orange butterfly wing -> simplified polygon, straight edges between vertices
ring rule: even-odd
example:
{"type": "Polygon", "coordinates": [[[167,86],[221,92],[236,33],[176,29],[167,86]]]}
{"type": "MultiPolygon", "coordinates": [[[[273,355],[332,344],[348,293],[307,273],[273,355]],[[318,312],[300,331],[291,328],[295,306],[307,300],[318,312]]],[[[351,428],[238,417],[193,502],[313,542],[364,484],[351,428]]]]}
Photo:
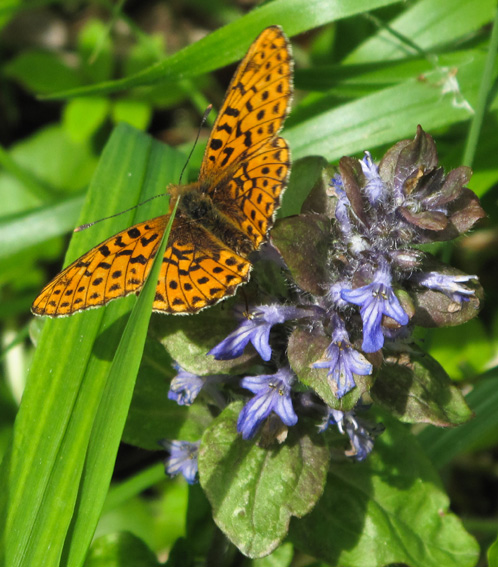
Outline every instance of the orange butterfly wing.
{"type": "Polygon", "coordinates": [[[292,77],[293,63],[289,42],[279,26],[272,26],[265,29],[255,41],[239,66],[231,82],[206,148],[199,179],[218,209],[231,219],[233,223],[253,241],[255,249],[259,248],[272,224],[275,211],[279,205],[281,195],[286,186],[290,170],[290,152],[286,141],[278,136],[291,105],[293,89],[292,77]]]}
{"type": "Polygon", "coordinates": [[[62,271],[45,287],[32,305],[32,312],[38,315],[46,315],[54,317],[68,315],[81,310],[104,305],[113,299],[133,293],[142,289],[170,215],[164,215],[148,221],[140,223],[113,236],[92,249],[62,271]]]}
{"type": "MultiPolygon", "coordinates": [[[[116,298],[123,297],[141,290],[150,271],[160,241],[169,219],[169,215],[164,215],[136,225],[117,234],[103,242],[78,259],[60,273],[43,290],[33,303],[32,310],[35,314],[55,317],[69,315],[78,311],[101,306],[116,298]]],[[[166,249],[157,286],[153,310],[172,313],[194,313],[228,295],[233,294],[237,286],[247,281],[251,265],[248,261],[221,244],[201,226],[193,225],[180,214],[175,218],[170,235],[170,243],[166,249]]]]}
{"type": "MultiPolygon", "coordinates": [[[[229,224],[246,235],[257,249],[265,239],[289,175],[290,156],[287,144],[278,134],[288,113],[292,95],[292,60],[288,40],[277,25],[263,31],[252,45],[232,80],[206,149],[199,178],[199,191],[208,194],[217,210],[229,224]]],[[[131,227],[104,241],[67,267],[44,288],[33,304],[32,313],[54,317],[69,315],[78,311],[103,305],[116,298],[139,292],[142,288],[149,272],[170,215],[164,215],[131,227]]],[[[157,286],[153,310],[171,313],[193,313],[235,293],[237,286],[248,281],[251,264],[246,258],[238,254],[198,222],[184,214],[180,208],[173,223],[157,286]]]]}
{"type": "Polygon", "coordinates": [[[234,294],[237,286],[248,281],[251,267],[250,262],[226,246],[201,225],[192,221],[179,211],[176,216],[165,253],[158,282],[153,310],[181,314],[194,313],[223,299],[234,294]]]}

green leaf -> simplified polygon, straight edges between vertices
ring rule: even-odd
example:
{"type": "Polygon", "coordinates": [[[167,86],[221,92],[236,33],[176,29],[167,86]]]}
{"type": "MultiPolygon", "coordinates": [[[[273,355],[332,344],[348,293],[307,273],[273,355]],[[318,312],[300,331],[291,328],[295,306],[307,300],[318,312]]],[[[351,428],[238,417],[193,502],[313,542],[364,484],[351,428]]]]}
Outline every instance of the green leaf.
{"type": "Polygon", "coordinates": [[[80,195],[74,197],[70,197],[55,204],[40,208],[24,215],[0,222],[0,259],[10,257],[29,248],[56,236],[60,236],[75,228],[84,200],[84,196],[80,195]]]}
{"type": "Polygon", "coordinates": [[[142,567],[158,567],[161,565],[158,561],[155,555],[145,544],[142,540],[130,533],[126,532],[121,532],[100,537],[95,541],[85,562],[83,567],[135,567],[139,565],[142,567]]]}
{"type": "Polygon", "coordinates": [[[258,559],[253,560],[252,567],[289,567],[292,563],[294,552],[293,546],[289,543],[284,543],[268,556],[258,559]]]}
{"type": "MultiPolygon", "coordinates": [[[[129,310],[135,299],[129,296],[104,308],[62,319],[46,321],[31,368],[15,428],[11,454],[5,460],[1,468],[3,490],[0,510],[8,545],[4,551],[9,565],[32,564],[59,565],[62,551],[76,504],[80,510],[90,506],[91,514],[79,518],[73,529],[83,522],[86,532],[77,537],[72,533],[71,548],[65,551],[82,559],[87,551],[110,478],[117,444],[95,461],[102,434],[112,435],[114,444],[119,441],[127,409],[126,395],[131,396],[130,379],[124,380],[124,392],[119,390],[119,379],[113,383],[106,381],[129,310]],[[80,493],[80,480],[94,479],[93,484],[80,493]]],[[[129,206],[163,190],[167,183],[177,179],[184,157],[125,125],[116,129],[103,154],[89,191],[81,222],[86,222],[129,206]]],[[[110,234],[141,219],[129,213],[74,236],[67,255],[68,260],[74,259],[110,234]]],[[[139,214],[149,218],[166,206],[156,200],[142,207],[139,214]]],[[[141,347],[132,342],[129,346],[130,354],[140,361],[141,347]]]]}
{"type": "MultiPolygon", "coordinates": [[[[189,485],[187,519],[186,532],[188,540],[188,548],[191,557],[200,556],[207,556],[212,549],[216,549],[216,543],[222,541],[226,544],[226,540],[214,523],[210,504],[200,484],[189,485]]],[[[183,567],[183,563],[179,561],[173,565],[183,567]]]]}
{"type": "MultiPolygon", "coordinates": [[[[197,441],[212,420],[208,407],[200,402],[188,407],[179,405],[168,399],[169,383],[176,372],[172,367],[172,360],[160,343],[149,338],[146,343],[144,352],[123,437],[124,442],[150,450],[155,450],[159,448],[158,441],[164,438],[197,441]]],[[[165,318],[164,315],[153,314],[153,318],[165,318]]]]}
{"type": "Polygon", "coordinates": [[[429,352],[445,369],[448,374],[455,380],[460,380],[478,375],[483,372],[492,365],[496,350],[489,340],[489,335],[482,321],[477,318],[460,327],[440,328],[431,332],[426,344],[429,352]]]}
{"type": "MultiPolygon", "coordinates": [[[[284,195],[281,206],[278,212],[278,217],[282,218],[301,213],[302,207],[311,191],[317,186],[323,187],[325,180],[324,169],[327,164],[326,160],[319,156],[308,156],[293,163],[288,187],[284,195]]],[[[323,211],[317,208],[314,212],[323,211]]]]}
{"type": "Polygon", "coordinates": [[[498,539],[496,539],[493,543],[488,550],[487,558],[489,567],[497,567],[498,565],[498,539]]]}
{"type": "Polygon", "coordinates": [[[236,328],[237,323],[233,315],[232,307],[235,300],[230,298],[198,314],[194,317],[179,317],[169,320],[167,324],[162,319],[154,318],[153,323],[153,332],[161,341],[173,360],[190,372],[200,375],[223,373],[236,373],[247,368],[247,364],[258,356],[255,351],[248,348],[243,355],[233,360],[217,361],[212,355],[207,356],[208,351],[225,338],[227,334],[236,328]]]}
{"type": "MultiPolygon", "coordinates": [[[[446,295],[438,291],[427,289],[417,290],[417,292],[412,294],[413,301],[416,308],[415,314],[412,320],[413,324],[423,327],[431,327],[458,326],[468,322],[478,314],[484,294],[482,287],[479,283],[470,282],[469,288],[475,291],[474,295],[470,296],[467,301],[459,303],[454,301],[446,295]]],[[[447,274],[451,276],[458,276],[465,275],[462,272],[451,267],[444,266],[440,273],[447,274]]]]}
{"type": "Polygon", "coordinates": [[[133,392],[143,350],[165,249],[178,204],[177,201],[159,245],[149,275],[127,322],[113,359],[107,377],[107,383],[100,402],[89,441],[79,492],[73,519],[66,540],[63,552],[63,561],[70,565],[74,563],[80,563],[86,556],[88,547],[92,540],[111,480],[116,456],[133,392]]]}
{"type": "Polygon", "coordinates": [[[283,219],[277,222],[272,231],[272,241],[281,254],[295,282],[305,291],[317,295],[322,295],[326,292],[325,285],[328,281],[328,274],[326,269],[331,239],[331,221],[323,215],[313,214],[304,215],[304,214],[283,219]]]}
{"type": "Polygon", "coordinates": [[[80,86],[82,82],[76,71],[64,63],[58,56],[51,52],[37,51],[24,51],[14,59],[5,65],[4,72],[7,76],[17,80],[26,88],[31,91],[37,93],[48,93],[60,90],[72,89],[80,86]]]}
{"type": "Polygon", "coordinates": [[[82,98],[84,97],[69,101],[64,110],[63,117],[63,126],[71,140],[77,143],[84,141],[91,137],[103,123],[107,116],[110,108],[110,102],[107,98],[93,97],[82,98]]]}
{"type": "Polygon", "coordinates": [[[122,99],[117,101],[113,104],[111,113],[114,123],[125,122],[133,126],[138,129],[145,130],[149,124],[152,114],[152,108],[148,103],[136,100],[126,99],[122,99]]]}
{"type": "Polygon", "coordinates": [[[453,426],[462,424],[469,420],[473,415],[459,389],[451,381],[444,369],[436,360],[426,353],[413,348],[405,351],[386,353],[384,364],[381,368],[371,392],[372,396],[376,403],[385,408],[394,416],[406,423],[429,423],[440,426],[453,426]]]}
{"type": "Polygon", "coordinates": [[[151,84],[161,81],[175,81],[194,77],[227,65],[241,59],[252,42],[263,29],[278,22],[289,37],[334,21],[398,2],[400,0],[357,0],[353,3],[332,3],[327,0],[274,0],[263,5],[224,27],[218,29],[201,40],[187,47],[170,57],[135,75],[121,80],[104,82],[97,85],[63,92],[57,92],[51,96],[56,98],[106,93],[137,86],[151,84]]]}
{"type": "Polygon", "coordinates": [[[395,562],[417,567],[474,567],[479,554],[477,543],[464,530],[459,519],[449,511],[449,501],[442,488],[438,476],[416,441],[405,427],[389,419],[386,430],[376,441],[374,450],[363,463],[332,463],[324,494],[315,509],[304,519],[292,522],[289,534],[290,540],[302,551],[334,565],[345,567],[383,567],[395,562]]]}
{"type": "Polygon", "coordinates": [[[498,373],[495,369],[487,374],[480,377],[472,391],[466,397],[466,401],[475,415],[474,419],[454,429],[437,429],[433,427],[427,427],[418,434],[418,438],[426,453],[437,468],[441,468],[457,456],[470,451],[490,435],[495,435],[498,427],[498,413],[496,409],[498,402],[498,373]]]}
{"type": "MultiPolygon", "coordinates": [[[[429,125],[431,131],[446,126],[471,119],[473,112],[472,107],[477,99],[480,79],[486,58],[481,54],[458,69],[457,82],[451,71],[443,68],[425,74],[423,78],[415,76],[411,79],[393,87],[386,88],[357,100],[336,107],[336,102],[325,95],[314,102],[312,107],[295,111],[288,120],[284,134],[291,147],[294,159],[309,155],[323,155],[330,161],[365,150],[371,150],[384,144],[392,143],[404,138],[413,137],[417,124],[429,125]]],[[[493,71],[496,78],[497,65],[493,71]]]]}
{"type": "Polygon", "coordinates": [[[346,63],[356,63],[375,60],[385,60],[404,57],[408,54],[415,54],[417,49],[423,51],[430,51],[445,44],[450,43],[469,34],[474,34],[484,25],[492,20],[496,6],[494,0],[480,0],[478,10],[473,0],[422,0],[414,3],[410,8],[403,11],[400,16],[388,23],[389,27],[378,32],[375,36],[371,37],[345,59],[346,63]],[[404,42],[393,34],[391,30],[409,40],[404,42]]]}
{"type": "Polygon", "coordinates": [[[328,466],[329,453],[321,438],[313,431],[308,435],[301,429],[300,434],[292,427],[284,444],[263,448],[251,441],[245,441],[237,434],[236,425],[238,415],[242,407],[242,403],[234,403],[224,410],[204,434],[199,453],[199,474],[201,484],[212,506],[215,521],[229,539],[248,557],[262,557],[275,549],[286,535],[291,516],[301,517],[310,512],[321,494],[328,466]]]}
{"type": "Polygon", "coordinates": [[[22,7],[22,0],[4,0],[0,8],[0,29],[4,28],[5,26],[15,15],[21,11],[22,7]]]}
{"type": "Polygon", "coordinates": [[[111,52],[112,48],[112,43],[109,34],[110,32],[109,27],[99,20],[92,19],[86,22],[78,37],[78,50],[80,54],[82,67],[88,79],[92,82],[97,82],[107,80],[111,77],[113,61],[111,52]]]}
{"type": "MultiPolygon", "coordinates": [[[[53,125],[42,129],[15,145],[5,153],[14,166],[5,163],[0,152],[0,158],[6,171],[0,173],[0,199],[2,203],[2,217],[16,213],[30,211],[35,207],[52,200],[62,193],[80,191],[87,186],[95,169],[97,159],[94,149],[87,143],[74,143],[60,125],[53,125]]],[[[37,238],[44,237],[42,232],[37,238]]]]}
{"type": "Polygon", "coordinates": [[[310,91],[325,91],[336,94],[340,97],[344,97],[349,93],[356,98],[363,93],[368,95],[373,89],[400,84],[417,77],[423,79],[427,73],[432,73],[436,68],[461,68],[481,52],[476,49],[470,49],[439,54],[436,67],[431,58],[406,56],[402,59],[391,61],[382,60],[370,62],[348,64],[344,63],[332,65],[315,65],[311,67],[302,69],[296,69],[295,75],[296,85],[299,89],[310,91]]]}

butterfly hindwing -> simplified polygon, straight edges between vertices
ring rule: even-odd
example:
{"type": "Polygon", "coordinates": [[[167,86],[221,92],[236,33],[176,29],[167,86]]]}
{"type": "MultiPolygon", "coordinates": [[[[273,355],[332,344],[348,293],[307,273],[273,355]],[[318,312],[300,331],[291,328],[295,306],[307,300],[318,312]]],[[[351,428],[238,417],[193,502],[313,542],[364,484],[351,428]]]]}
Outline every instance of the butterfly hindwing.
{"type": "Polygon", "coordinates": [[[103,305],[116,298],[123,297],[141,289],[149,272],[159,244],[170,215],[164,215],[145,222],[140,223],[117,234],[106,240],[79,258],[54,278],[42,291],[33,304],[32,309],[33,313],[55,317],[69,315],[78,311],[103,305]]]}
{"type": "Polygon", "coordinates": [[[180,212],[176,216],[165,253],[157,287],[153,310],[172,313],[194,313],[235,293],[237,286],[248,281],[251,266],[250,262],[227,247],[200,224],[193,223],[180,212]]]}

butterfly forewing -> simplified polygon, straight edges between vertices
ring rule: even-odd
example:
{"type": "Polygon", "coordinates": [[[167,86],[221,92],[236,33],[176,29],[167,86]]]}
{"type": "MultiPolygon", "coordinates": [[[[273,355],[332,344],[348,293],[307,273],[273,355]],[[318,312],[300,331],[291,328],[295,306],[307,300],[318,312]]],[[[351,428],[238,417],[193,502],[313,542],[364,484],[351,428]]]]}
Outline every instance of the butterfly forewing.
{"type": "Polygon", "coordinates": [[[206,180],[212,181],[209,191],[213,194],[213,200],[216,200],[216,180],[227,171],[232,171],[229,166],[259,151],[261,147],[278,134],[289,111],[292,98],[292,76],[293,64],[288,40],[279,26],[271,26],[263,31],[253,44],[237,70],[231,82],[206,148],[199,179],[202,182],[206,180]]]}
{"type": "Polygon", "coordinates": [[[261,245],[273,223],[274,214],[280,203],[280,197],[287,184],[290,170],[290,154],[286,141],[282,138],[276,137],[242,162],[230,178],[226,181],[227,189],[224,193],[218,191],[217,202],[218,209],[228,216],[242,231],[250,237],[256,250],[261,245]]]}

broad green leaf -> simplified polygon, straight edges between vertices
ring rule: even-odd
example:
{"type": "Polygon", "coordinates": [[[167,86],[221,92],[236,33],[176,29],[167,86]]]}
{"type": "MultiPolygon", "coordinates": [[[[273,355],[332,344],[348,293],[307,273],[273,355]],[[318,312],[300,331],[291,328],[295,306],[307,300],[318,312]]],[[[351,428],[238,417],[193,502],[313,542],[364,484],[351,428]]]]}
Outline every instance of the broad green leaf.
{"type": "MultiPolygon", "coordinates": [[[[212,419],[209,409],[202,403],[196,403],[189,407],[181,406],[168,399],[169,383],[176,372],[172,367],[171,358],[160,343],[149,338],[146,344],[132,401],[126,425],[123,435],[123,440],[127,443],[151,450],[159,449],[158,441],[162,439],[177,439],[191,441],[197,441],[201,437],[204,430],[212,419]]],[[[152,318],[173,319],[155,313],[152,318]]]]}
{"type": "Polygon", "coordinates": [[[459,389],[451,381],[444,369],[436,360],[426,353],[415,348],[411,348],[404,351],[400,349],[392,352],[386,350],[384,364],[380,369],[374,385],[371,391],[372,397],[378,405],[385,408],[395,417],[406,423],[429,423],[443,427],[460,425],[471,419],[472,413],[459,389]]]}
{"type": "MultiPolygon", "coordinates": [[[[282,218],[293,215],[298,214],[312,189],[318,185],[322,186],[323,180],[324,167],[328,164],[324,158],[317,156],[309,156],[293,162],[288,188],[283,197],[281,206],[278,212],[278,218],[282,218]]],[[[320,209],[315,209],[314,212],[323,211],[320,209]]]]}
{"type": "Polygon", "coordinates": [[[30,137],[18,143],[9,150],[8,154],[18,168],[31,178],[32,182],[37,184],[41,187],[37,189],[15,170],[6,167],[7,171],[0,173],[0,199],[2,203],[2,216],[27,211],[43,202],[50,201],[62,193],[79,191],[85,188],[89,182],[96,166],[97,160],[94,149],[87,143],[76,143],[71,141],[64,129],[59,125],[51,125],[38,131],[30,137]]]}
{"type": "Polygon", "coordinates": [[[94,542],[88,557],[85,561],[84,567],[135,567],[139,565],[141,567],[158,567],[161,565],[158,561],[154,553],[146,546],[144,542],[135,536],[128,532],[121,532],[100,537],[94,542]]]}
{"type": "Polygon", "coordinates": [[[463,528],[459,519],[449,511],[449,501],[431,464],[407,428],[389,419],[385,431],[376,441],[374,450],[363,463],[332,462],[324,494],[312,512],[301,520],[292,522],[289,534],[291,540],[297,548],[330,564],[345,567],[382,567],[396,563],[419,567],[475,567],[479,553],[477,543],[463,528]]]}
{"type": "Polygon", "coordinates": [[[298,215],[280,220],[275,226],[272,232],[272,241],[282,256],[294,281],[305,291],[317,295],[323,295],[326,291],[325,287],[328,282],[328,274],[326,268],[331,240],[331,220],[324,215],[314,214],[298,215]]]}
{"type": "MultiPolygon", "coordinates": [[[[47,321],[36,351],[15,428],[12,452],[2,465],[3,495],[0,509],[5,528],[1,530],[9,544],[5,550],[8,565],[32,564],[59,565],[62,550],[76,503],[81,507],[106,488],[109,481],[107,472],[113,461],[115,453],[103,456],[93,469],[85,469],[85,478],[95,478],[96,482],[85,494],[85,501],[78,499],[79,485],[84,468],[88,447],[98,442],[98,437],[106,427],[115,435],[123,424],[103,423],[101,401],[107,399],[112,387],[106,380],[130,307],[136,301],[131,297],[115,302],[105,308],[94,310],[68,318],[47,321]]],[[[183,157],[129,127],[122,126],[116,129],[103,154],[89,192],[81,221],[88,221],[115,212],[163,190],[168,182],[176,180],[183,157]]],[[[71,261],[113,232],[143,218],[129,213],[76,235],[72,241],[67,257],[71,261]]],[[[150,219],[153,211],[165,210],[165,203],[157,200],[141,208],[140,213],[150,219]]],[[[81,559],[89,543],[83,539],[72,543],[81,559]]],[[[131,346],[130,350],[141,356],[141,350],[131,346]]],[[[95,524],[89,523],[87,528],[91,535],[95,524]]],[[[122,413],[128,410],[123,406],[115,409],[122,413]]]]}
{"type": "Polygon", "coordinates": [[[76,88],[82,84],[81,77],[69,66],[64,63],[59,56],[54,53],[42,51],[27,50],[5,65],[3,70],[6,76],[13,78],[20,82],[26,89],[36,93],[43,94],[56,91],[76,88]]]}
{"type": "Polygon", "coordinates": [[[277,548],[274,552],[267,556],[253,561],[253,567],[287,567],[291,565],[293,560],[294,552],[293,546],[289,543],[284,543],[277,548]]]}
{"type": "Polygon", "coordinates": [[[0,174],[0,181],[1,193],[6,196],[9,200],[5,202],[5,207],[3,215],[7,216],[12,213],[24,208],[37,204],[40,200],[52,198],[57,192],[52,187],[36,178],[31,172],[18,164],[17,160],[13,157],[12,153],[7,151],[0,147],[0,164],[5,171],[5,173],[0,174]],[[12,198],[18,186],[20,195],[16,195],[16,198],[12,198]]]}
{"type": "Polygon", "coordinates": [[[159,338],[173,360],[190,372],[200,375],[223,373],[236,373],[247,367],[247,363],[256,357],[254,350],[248,349],[242,356],[232,360],[220,361],[215,360],[213,356],[207,355],[208,351],[225,338],[229,332],[235,330],[237,323],[232,310],[233,305],[236,300],[229,299],[199,313],[194,317],[177,317],[165,324],[164,320],[154,318],[152,325],[154,334],[159,338]]]}
{"type": "Polygon", "coordinates": [[[112,107],[111,114],[114,123],[125,122],[133,126],[138,129],[145,130],[147,127],[150,121],[152,113],[152,108],[148,103],[136,100],[128,99],[122,99],[115,102],[112,107]]]}
{"type": "Polygon", "coordinates": [[[489,549],[487,554],[488,562],[489,567],[497,567],[498,565],[498,539],[494,541],[494,542],[489,549]]]}
{"type": "Polygon", "coordinates": [[[21,9],[22,4],[21,0],[4,0],[0,8],[0,29],[4,27],[21,9]]]}
{"type": "Polygon", "coordinates": [[[248,557],[262,557],[274,550],[286,535],[291,516],[302,517],[310,511],[321,495],[329,460],[329,451],[315,431],[307,435],[302,428],[297,435],[292,427],[285,442],[280,446],[276,441],[270,446],[261,447],[252,441],[244,441],[237,432],[236,423],[242,404],[237,402],[230,405],[207,429],[203,437],[199,453],[199,474],[201,484],[212,506],[215,521],[229,539],[248,557]]]}
{"type": "Polygon", "coordinates": [[[427,349],[453,379],[460,380],[480,374],[491,365],[495,354],[495,350],[490,342],[482,321],[477,318],[466,323],[462,328],[456,327],[440,328],[431,333],[427,343],[427,349]]]}
{"type": "Polygon", "coordinates": [[[107,98],[95,97],[82,98],[70,100],[64,109],[63,116],[63,125],[71,140],[77,143],[85,141],[92,136],[103,123],[110,109],[110,103],[107,98]]]}

